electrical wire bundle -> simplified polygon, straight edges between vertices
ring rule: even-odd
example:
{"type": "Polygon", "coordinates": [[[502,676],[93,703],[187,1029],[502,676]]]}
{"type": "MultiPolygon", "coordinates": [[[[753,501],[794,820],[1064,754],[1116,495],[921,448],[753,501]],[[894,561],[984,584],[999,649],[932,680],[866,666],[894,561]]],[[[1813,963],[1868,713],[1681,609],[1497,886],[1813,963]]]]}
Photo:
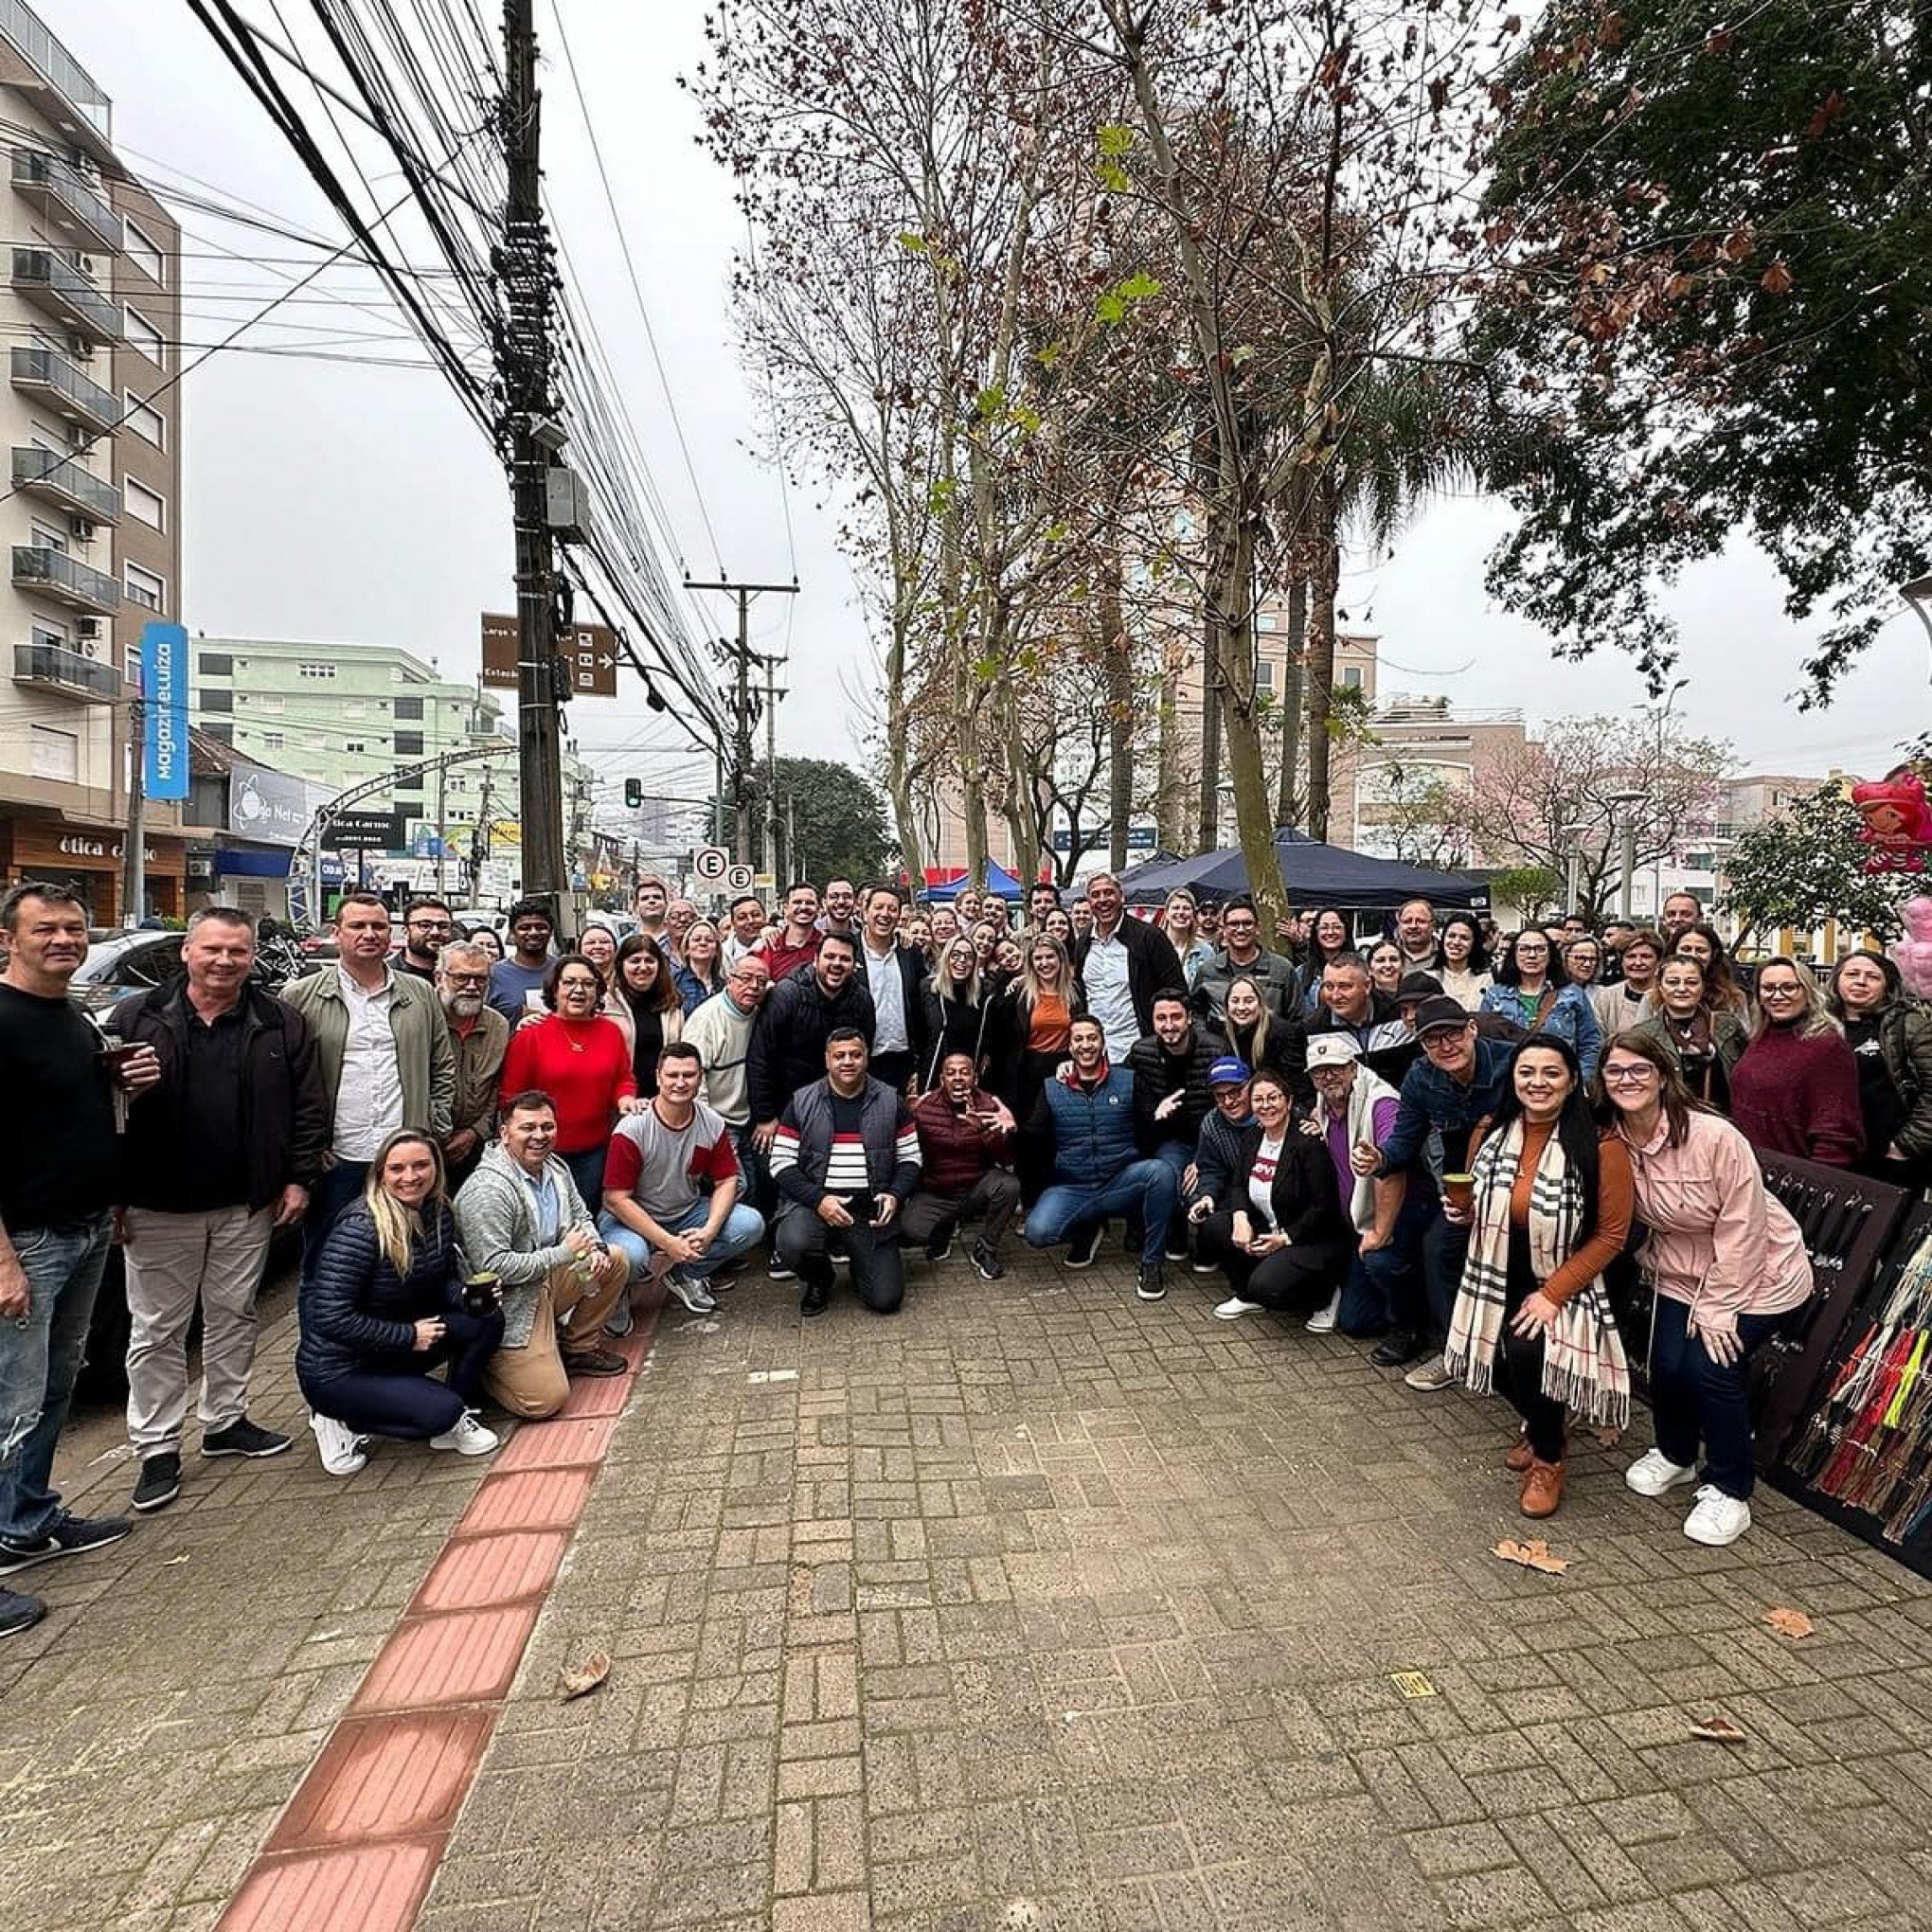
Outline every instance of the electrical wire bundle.
{"type": "Polygon", "coordinates": [[[1904,1262],[1885,1304],[1842,1366],[1788,1461],[1794,1472],[1822,1494],[1881,1519],[1886,1541],[1905,1543],[1932,1518],[1932,1375],[1927,1372],[1932,1348],[1932,1227],[1928,1229],[1904,1262]]]}

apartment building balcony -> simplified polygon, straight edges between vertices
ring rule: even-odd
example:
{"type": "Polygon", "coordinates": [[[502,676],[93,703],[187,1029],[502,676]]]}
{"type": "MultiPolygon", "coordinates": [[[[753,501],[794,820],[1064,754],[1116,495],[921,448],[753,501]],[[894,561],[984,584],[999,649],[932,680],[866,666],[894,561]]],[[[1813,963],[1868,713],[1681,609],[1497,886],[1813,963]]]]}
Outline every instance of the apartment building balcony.
{"type": "Polygon", "coordinates": [[[112,161],[112,108],[109,97],[24,0],[0,0],[0,32],[35,69],[40,85],[29,81],[23,89],[55,123],[104,163],[112,161]]]}
{"type": "Polygon", "coordinates": [[[12,164],[12,183],[16,192],[73,237],[78,246],[88,251],[119,252],[124,244],[123,220],[73,164],[43,149],[16,148],[12,164]]]}
{"type": "Polygon", "coordinates": [[[13,389],[34,397],[71,420],[98,435],[112,430],[121,419],[122,408],[114,392],[86,375],[72,360],[47,346],[16,347],[10,350],[10,380],[13,389]]]}
{"type": "Polygon", "coordinates": [[[80,517],[107,525],[118,524],[124,511],[122,492],[69,458],[36,446],[15,447],[11,450],[11,477],[15,490],[54,504],[80,517]]]}
{"type": "Polygon", "coordinates": [[[99,346],[119,341],[124,329],[119,309],[95,283],[60,251],[44,247],[15,247],[12,251],[11,284],[22,296],[63,327],[99,346]]]}
{"type": "Polygon", "coordinates": [[[88,703],[112,704],[121,695],[122,679],[114,665],[65,648],[37,643],[17,643],[13,648],[13,683],[70,697],[88,703]]]}
{"type": "Polygon", "coordinates": [[[11,558],[11,581],[16,588],[39,594],[84,613],[108,616],[116,613],[123,598],[117,578],[83,564],[66,553],[45,545],[12,546],[11,558]]]}

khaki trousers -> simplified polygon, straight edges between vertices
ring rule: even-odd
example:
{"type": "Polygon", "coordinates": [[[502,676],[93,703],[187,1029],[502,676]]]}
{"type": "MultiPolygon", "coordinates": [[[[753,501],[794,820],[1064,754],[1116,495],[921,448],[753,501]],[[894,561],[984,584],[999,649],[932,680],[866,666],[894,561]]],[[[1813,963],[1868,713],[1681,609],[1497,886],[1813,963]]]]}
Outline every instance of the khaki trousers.
{"type": "Polygon", "coordinates": [[[614,1267],[600,1287],[596,1278],[585,1280],[573,1266],[553,1268],[539,1294],[530,1338],[523,1348],[501,1348],[488,1360],[483,1378],[485,1392],[509,1413],[528,1421],[555,1415],[568,1395],[567,1361],[571,1355],[590,1352],[601,1346],[601,1328],[627,1286],[627,1272],[614,1267]],[[559,1330],[567,1321],[567,1333],[559,1330]]]}
{"type": "Polygon", "coordinates": [[[123,1214],[126,1293],[131,1320],[127,1360],[129,1440],[141,1458],[179,1449],[188,1403],[187,1337],[198,1301],[204,1314],[199,1418],[206,1432],[221,1428],[243,1418],[257,1336],[256,1303],[275,1219],[272,1206],[254,1211],[239,1207],[179,1214],[132,1208],[123,1214]]]}

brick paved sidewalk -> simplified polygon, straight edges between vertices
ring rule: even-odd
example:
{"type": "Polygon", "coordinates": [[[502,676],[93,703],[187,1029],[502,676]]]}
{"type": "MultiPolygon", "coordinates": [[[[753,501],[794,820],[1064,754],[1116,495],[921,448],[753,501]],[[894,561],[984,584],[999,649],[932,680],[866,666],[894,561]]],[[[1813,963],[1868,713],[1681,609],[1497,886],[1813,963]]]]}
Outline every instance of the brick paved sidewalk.
{"type": "MultiPolygon", "coordinates": [[[[1767,1492],[1745,1541],[1708,1552],[1680,1535],[1681,1502],[1642,1503],[1619,1480],[1632,1449],[1578,1453],[1567,1505],[1544,1532],[1575,1567],[1548,1578],[1496,1562],[1489,1545],[1525,1530],[1498,1460],[1510,1425],[1501,1404],[1410,1393],[1349,1343],[1269,1317],[1216,1323],[1208,1284],[1181,1275],[1168,1303],[1141,1306],[1116,1251],[1083,1276],[1029,1260],[1000,1285],[918,1266],[905,1312],[881,1321],[847,1298],[801,1330],[791,1285],[748,1279],[716,1317],[666,1320],[420,1919],[424,1929],[705,1925],[773,1932],[1226,1926],[1691,1928],[1925,1925],[1932,1905],[1932,1586],[1767,1492]],[[602,1647],[615,1663],[600,1691],[560,1705],[558,1670],[602,1647]],[[1690,1741],[1690,1719],[1721,1708],[1750,1734],[1743,1747],[1690,1741]],[[1761,1623],[1774,1604],[1808,1611],[1818,1633],[1797,1644],[1761,1623]],[[1393,1673],[1422,1672],[1436,1694],[1405,1700],[1393,1673]]],[[[188,1466],[184,1499],[112,1552],[28,1574],[55,1614],[0,1650],[0,1788],[8,1807],[0,1921],[37,1931],[211,1927],[474,1492],[487,1465],[393,1446],[347,1485],[322,1476],[306,1443],[275,1462],[188,1466]]],[[[63,1470],[86,1508],[125,1502],[115,1417],[75,1430],[63,1470]]],[[[261,1421],[298,1426],[287,1314],[266,1331],[261,1421]]]]}

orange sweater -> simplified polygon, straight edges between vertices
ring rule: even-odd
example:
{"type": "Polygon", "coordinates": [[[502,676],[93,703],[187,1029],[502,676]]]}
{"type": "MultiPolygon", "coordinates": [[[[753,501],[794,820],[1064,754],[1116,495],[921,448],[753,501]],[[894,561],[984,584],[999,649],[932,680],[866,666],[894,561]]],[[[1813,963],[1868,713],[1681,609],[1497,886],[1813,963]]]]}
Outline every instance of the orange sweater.
{"type": "MultiPolygon", "coordinates": [[[[1546,1297],[1560,1306],[1602,1271],[1628,1242],[1634,1204],[1634,1184],[1627,1151],[1615,1135],[1600,1138],[1597,1214],[1593,1232],[1541,1287],[1546,1297]]],[[[1525,1119],[1522,1155],[1511,1195],[1511,1217],[1513,1227],[1528,1228],[1533,1178],[1554,1124],[1535,1125],[1525,1119]]]]}

